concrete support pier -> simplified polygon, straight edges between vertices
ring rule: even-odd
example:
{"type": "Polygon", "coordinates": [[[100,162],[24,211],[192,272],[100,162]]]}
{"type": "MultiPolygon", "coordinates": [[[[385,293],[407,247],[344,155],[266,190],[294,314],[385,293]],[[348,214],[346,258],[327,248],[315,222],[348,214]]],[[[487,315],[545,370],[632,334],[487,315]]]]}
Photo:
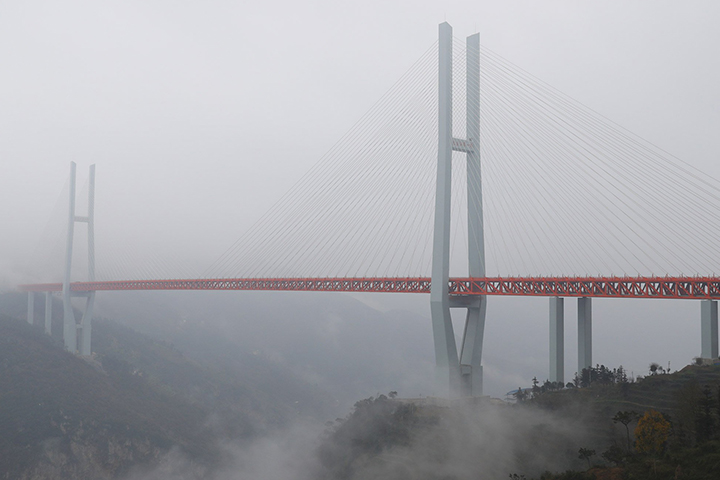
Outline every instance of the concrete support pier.
{"type": "Polygon", "coordinates": [[[592,367],[592,315],[591,298],[587,297],[578,298],[578,368],[577,372],[579,376],[584,368],[592,367]]]}
{"type": "Polygon", "coordinates": [[[45,292],[45,321],[44,325],[45,333],[51,336],[52,307],[52,292],[45,292]]]}
{"type": "Polygon", "coordinates": [[[86,304],[86,308],[82,318],[80,328],[81,332],[80,341],[80,346],[79,351],[81,355],[88,356],[92,354],[91,345],[91,339],[92,319],[95,295],[95,292],[89,292],[86,304]]]}
{"type": "Polygon", "coordinates": [[[711,300],[701,300],[701,358],[708,359],[713,359],[718,358],[718,308],[717,301],[711,300]]]}
{"type": "Polygon", "coordinates": [[[27,320],[29,324],[33,325],[34,321],[34,292],[28,292],[28,301],[27,316],[27,320]]]}
{"type": "Polygon", "coordinates": [[[564,299],[560,297],[551,297],[549,300],[549,329],[550,333],[549,340],[549,380],[552,382],[560,382],[564,383],[564,299]]]}

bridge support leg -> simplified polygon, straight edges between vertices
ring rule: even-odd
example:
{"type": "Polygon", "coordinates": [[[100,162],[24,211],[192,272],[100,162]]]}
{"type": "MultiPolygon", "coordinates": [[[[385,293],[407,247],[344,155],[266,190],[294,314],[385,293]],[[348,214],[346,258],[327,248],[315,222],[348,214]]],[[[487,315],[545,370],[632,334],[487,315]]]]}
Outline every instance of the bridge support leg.
{"type": "Polygon", "coordinates": [[[446,23],[439,25],[439,105],[438,116],[439,125],[437,176],[436,189],[430,305],[436,361],[436,377],[438,393],[444,395],[448,391],[452,397],[458,395],[459,379],[459,362],[449,307],[449,252],[451,208],[452,112],[452,27],[446,23]]]}
{"type": "Polygon", "coordinates": [[[63,337],[65,349],[73,353],[77,351],[77,330],[76,321],[71,301],[70,278],[71,274],[73,241],[74,234],[75,212],[76,164],[71,161],[71,169],[69,195],[69,209],[68,224],[66,244],[65,269],[64,273],[62,294],[63,308],[63,337]]]}
{"type": "Polygon", "coordinates": [[[460,355],[460,369],[461,389],[460,394],[464,396],[479,396],[483,395],[483,368],[481,364],[485,321],[487,302],[487,297],[483,296],[471,300],[471,304],[467,307],[466,321],[464,330],[460,355]]]}
{"type": "Polygon", "coordinates": [[[65,349],[75,354],[77,350],[77,324],[72,304],[70,298],[64,299],[63,300],[63,338],[65,349]]]}
{"type": "Polygon", "coordinates": [[[433,334],[435,350],[436,366],[436,376],[437,394],[443,396],[449,393],[451,397],[459,395],[459,364],[456,344],[448,306],[438,302],[433,303],[431,299],[431,312],[433,324],[433,334]],[[447,311],[447,317],[444,316],[447,311]]]}
{"type": "Polygon", "coordinates": [[[560,297],[551,297],[549,300],[549,328],[550,332],[549,341],[549,380],[552,382],[559,382],[564,383],[564,299],[560,297]]]}
{"type": "MultiPolygon", "coordinates": [[[[466,152],[467,204],[468,239],[468,271],[470,276],[478,278],[485,277],[484,233],[480,147],[480,52],[479,33],[466,38],[466,130],[467,142],[470,147],[466,152]]],[[[487,296],[481,296],[468,307],[460,357],[461,378],[463,382],[463,394],[467,396],[481,396],[483,392],[483,369],[481,362],[487,303],[487,296]]]]}
{"type": "Polygon", "coordinates": [[[46,334],[51,335],[52,310],[52,292],[45,292],[45,319],[44,328],[46,334]]]}
{"type": "MultiPolygon", "coordinates": [[[[88,280],[91,282],[95,281],[95,253],[94,230],[94,202],[95,180],[95,165],[91,165],[89,173],[88,213],[87,220],[88,226],[87,230],[88,234],[88,280]]],[[[92,320],[95,296],[95,292],[93,291],[88,293],[85,311],[82,317],[81,324],[81,339],[80,354],[87,356],[91,355],[91,342],[92,320]]]]}
{"type": "Polygon", "coordinates": [[[578,298],[578,375],[580,375],[583,369],[592,367],[592,317],[591,298],[587,297],[578,298]]]}
{"type": "Polygon", "coordinates": [[[701,357],[705,359],[713,359],[718,358],[718,308],[717,301],[709,300],[701,300],[701,357]]]}
{"type": "Polygon", "coordinates": [[[27,320],[29,324],[33,325],[34,321],[34,292],[28,292],[28,295],[27,320]]]}
{"type": "Polygon", "coordinates": [[[87,356],[91,355],[91,337],[92,319],[95,295],[95,292],[90,292],[87,299],[85,312],[82,317],[81,326],[81,339],[80,354],[87,356]]]}

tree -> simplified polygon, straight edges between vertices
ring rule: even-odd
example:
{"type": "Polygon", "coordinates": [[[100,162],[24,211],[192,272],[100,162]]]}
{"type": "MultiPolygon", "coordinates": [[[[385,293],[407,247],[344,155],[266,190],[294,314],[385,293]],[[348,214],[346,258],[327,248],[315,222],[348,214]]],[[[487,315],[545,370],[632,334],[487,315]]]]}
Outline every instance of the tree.
{"type": "Polygon", "coordinates": [[[516,400],[518,403],[522,402],[527,399],[528,393],[520,387],[519,386],[517,390],[513,395],[515,396],[516,400]]]}
{"type": "Polygon", "coordinates": [[[588,388],[594,379],[594,369],[591,367],[587,368],[583,368],[580,374],[580,386],[584,388],[588,388]]]}
{"type": "Polygon", "coordinates": [[[649,371],[651,375],[656,375],[660,366],[658,363],[654,362],[652,362],[649,366],[649,371]]]}
{"type": "Polygon", "coordinates": [[[720,418],[720,385],[718,385],[717,398],[716,404],[717,412],[718,417],[720,418]]]}
{"type": "Polygon", "coordinates": [[[626,429],[627,441],[627,451],[630,452],[631,448],[630,438],[629,431],[629,424],[638,419],[640,415],[634,411],[618,411],[612,419],[614,423],[620,423],[624,425],[626,429]]]}
{"type": "Polygon", "coordinates": [[[625,453],[622,448],[617,445],[618,444],[613,443],[606,451],[601,454],[602,457],[609,462],[614,463],[617,467],[623,464],[625,460],[625,453]]]}
{"type": "Polygon", "coordinates": [[[700,410],[700,398],[702,394],[700,385],[694,379],[685,383],[676,393],[676,407],[675,411],[677,419],[677,432],[679,441],[685,439],[688,444],[698,439],[698,419],[700,410]]]}
{"type": "Polygon", "coordinates": [[[701,395],[699,401],[699,408],[696,417],[696,423],[697,441],[700,443],[711,439],[714,432],[714,419],[712,413],[714,401],[710,387],[706,384],[701,391],[701,395]]]}
{"type": "Polygon", "coordinates": [[[654,457],[659,456],[663,451],[666,442],[670,433],[671,425],[660,412],[650,409],[639,420],[634,432],[636,440],[636,448],[638,452],[648,454],[654,457]]]}
{"type": "Polygon", "coordinates": [[[614,374],[616,383],[623,384],[627,384],[628,382],[628,378],[627,373],[623,366],[621,364],[615,371],[614,369],[614,374]]]}
{"type": "Polygon", "coordinates": [[[588,463],[588,468],[591,468],[590,458],[596,454],[596,451],[591,449],[583,448],[581,447],[578,451],[578,458],[583,459],[585,459],[588,463]]]}
{"type": "Polygon", "coordinates": [[[615,384],[615,373],[611,370],[603,365],[596,365],[595,372],[595,377],[593,380],[601,384],[606,385],[615,384]]]}
{"type": "Polygon", "coordinates": [[[541,392],[541,389],[539,385],[539,380],[538,382],[537,377],[533,377],[532,382],[532,394],[533,398],[535,398],[539,396],[541,392]]]}

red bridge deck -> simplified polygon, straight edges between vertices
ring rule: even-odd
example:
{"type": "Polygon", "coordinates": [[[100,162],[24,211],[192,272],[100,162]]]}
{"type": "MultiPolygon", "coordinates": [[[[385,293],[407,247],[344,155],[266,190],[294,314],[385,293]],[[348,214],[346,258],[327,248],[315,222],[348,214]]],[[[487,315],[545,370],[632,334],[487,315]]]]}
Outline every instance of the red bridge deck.
{"type": "MultiPolygon", "coordinates": [[[[685,299],[720,299],[720,277],[496,277],[492,278],[450,278],[449,293],[456,295],[551,296],[570,297],[650,298],[685,299]]],[[[288,291],[359,292],[414,293],[430,293],[431,280],[427,277],[405,278],[387,278],[261,278],[205,279],[135,280],[92,282],[76,282],[71,284],[71,290],[76,292],[130,290],[243,290],[288,291]]],[[[62,283],[22,285],[18,288],[22,291],[33,292],[62,291],[62,283]]]]}

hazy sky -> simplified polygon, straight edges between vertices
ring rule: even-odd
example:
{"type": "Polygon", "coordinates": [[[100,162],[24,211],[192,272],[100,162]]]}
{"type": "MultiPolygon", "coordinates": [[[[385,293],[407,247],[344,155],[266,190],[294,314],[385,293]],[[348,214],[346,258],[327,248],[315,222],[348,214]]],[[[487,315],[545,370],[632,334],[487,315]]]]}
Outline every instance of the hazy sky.
{"type": "Polygon", "coordinates": [[[719,39],[720,5],[713,1],[507,2],[238,2],[210,1],[0,2],[0,156],[1,246],[3,275],[35,246],[67,179],[69,161],[78,162],[80,186],[85,182],[89,163],[98,163],[97,216],[154,240],[153,246],[201,256],[203,263],[219,254],[306,171],[389,87],[437,38],[437,23],[448,20],[460,38],[479,30],[485,46],[624,126],[718,178],[717,155],[720,150],[719,39]]]}
{"type": "Polygon", "coordinates": [[[436,39],[438,22],[449,21],[460,38],[479,30],[482,44],[581,102],[718,179],[720,143],[720,29],[720,3],[713,1],[413,1],[314,2],[172,1],[0,1],[0,284],[11,285],[22,276],[22,265],[45,228],[67,179],[70,160],[79,163],[79,185],[85,182],[88,164],[97,163],[97,214],[117,228],[142,235],[147,246],[188,255],[188,261],[207,262],[215,258],[305,172],[381,96],[436,39]]]}

